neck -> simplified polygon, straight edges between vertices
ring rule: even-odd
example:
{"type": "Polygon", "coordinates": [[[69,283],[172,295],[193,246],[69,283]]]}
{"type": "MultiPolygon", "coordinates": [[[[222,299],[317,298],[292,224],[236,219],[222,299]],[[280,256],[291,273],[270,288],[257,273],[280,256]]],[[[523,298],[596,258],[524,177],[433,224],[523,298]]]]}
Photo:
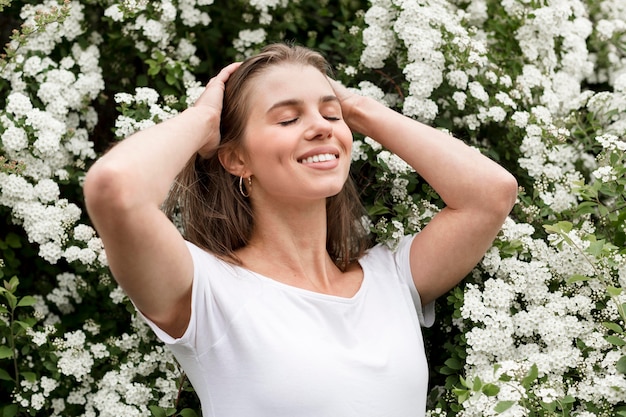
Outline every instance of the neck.
{"type": "Polygon", "coordinates": [[[311,202],[304,205],[283,207],[279,210],[267,210],[255,206],[255,227],[248,245],[240,250],[238,254],[247,268],[271,277],[278,277],[282,280],[300,286],[312,286],[314,290],[323,291],[328,289],[333,275],[338,271],[326,250],[327,225],[325,201],[311,202]]]}

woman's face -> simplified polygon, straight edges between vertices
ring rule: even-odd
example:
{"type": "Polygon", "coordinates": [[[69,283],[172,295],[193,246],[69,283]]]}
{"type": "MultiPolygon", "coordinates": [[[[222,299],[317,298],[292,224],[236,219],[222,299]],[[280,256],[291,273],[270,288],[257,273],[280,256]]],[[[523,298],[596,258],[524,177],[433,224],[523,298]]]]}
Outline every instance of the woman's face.
{"type": "Polygon", "coordinates": [[[245,131],[244,144],[247,157],[246,165],[247,173],[253,175],[252,195],[254,199],[267,199],[288,202],[322,199],[339,193],[348,177],[351,157],[352,134],[342,117],[341,106],[325,75],[312,66],[281,64],[268,69],[254,79],[250,94],[250,113],[245,131]]]}

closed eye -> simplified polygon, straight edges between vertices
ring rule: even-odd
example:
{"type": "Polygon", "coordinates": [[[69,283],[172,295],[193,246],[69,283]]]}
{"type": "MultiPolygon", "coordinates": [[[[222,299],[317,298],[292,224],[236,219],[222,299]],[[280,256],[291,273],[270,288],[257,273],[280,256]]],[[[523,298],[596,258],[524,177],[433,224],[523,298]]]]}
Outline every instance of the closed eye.
{"type": "Polygon", "coordinates": [[[298,118],[294,118],[289,120],[279,122],[278,124],[282,126],[286,126],[290,125],[294,123],[298,120],[298,118]]]}

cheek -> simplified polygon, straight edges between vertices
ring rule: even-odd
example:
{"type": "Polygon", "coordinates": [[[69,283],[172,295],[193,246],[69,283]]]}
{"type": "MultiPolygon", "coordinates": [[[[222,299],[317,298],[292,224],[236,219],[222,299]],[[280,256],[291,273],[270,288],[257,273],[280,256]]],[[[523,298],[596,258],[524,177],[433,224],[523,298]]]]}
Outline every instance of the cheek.
{"type": "Polygon", "coordinates": [[[344,146],[348,152],[351,152],[353,141],[353,137],[352,132],[348,126],[344,124],[343,124],[342,128],[337,131],[336,134],[338,138],[344,146]]]}

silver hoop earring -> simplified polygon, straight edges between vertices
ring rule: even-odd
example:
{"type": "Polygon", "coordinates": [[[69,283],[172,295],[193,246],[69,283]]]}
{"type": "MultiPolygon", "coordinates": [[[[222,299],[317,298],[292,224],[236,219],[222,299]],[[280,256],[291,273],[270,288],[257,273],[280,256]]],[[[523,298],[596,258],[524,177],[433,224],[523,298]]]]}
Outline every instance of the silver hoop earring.
{"type": "MultiPolygon", "coordinates": [[[[246,193],[244,189],[243,180],[243,176],[240,176],[239,181],[239,190],[241,194],[244,198],[248,198],[250,196],[249,192],[246,193]]],[[[247,180],[248,184],[248,188],[251,188],[252,184],[252,182],[251,177],[248,177],[247,180]]]]}

